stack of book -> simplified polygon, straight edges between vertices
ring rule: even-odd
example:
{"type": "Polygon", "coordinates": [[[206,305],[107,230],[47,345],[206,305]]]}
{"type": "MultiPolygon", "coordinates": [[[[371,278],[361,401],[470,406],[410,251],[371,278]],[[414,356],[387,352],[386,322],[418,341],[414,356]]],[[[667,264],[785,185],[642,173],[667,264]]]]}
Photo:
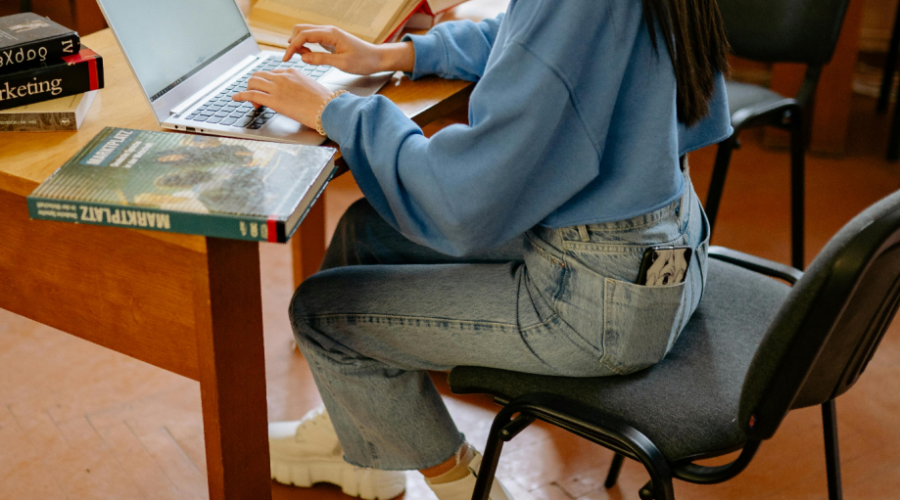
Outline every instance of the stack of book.
{"type": "Polygon", "coordinates": [[[77,130],[81,123],[98,89],[103,88],[104,83],[102,57],[81,44],[77,33],[33,12],[0,17],[0,131],[40,131],[77,130]]]}
{"type": "Polygon", "coordinates": [[[248,20],[255,37],[259,42],[284,48],[295,24],[334,25],[366,41],[373,43],[383,43],[397,40],[404,25],[414,30],[431,28],[447,10],[465,0],[385,0],[369,2],[360,2],[356,0],[332,0],[325,2],[318,0],[258,0],[252,9],[248,20]]]}

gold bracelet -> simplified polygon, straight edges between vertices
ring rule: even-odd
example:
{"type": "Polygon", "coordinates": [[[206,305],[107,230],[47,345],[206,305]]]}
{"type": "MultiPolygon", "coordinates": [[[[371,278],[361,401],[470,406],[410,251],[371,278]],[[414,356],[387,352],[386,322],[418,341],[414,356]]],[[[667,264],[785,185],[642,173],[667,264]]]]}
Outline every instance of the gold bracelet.
{"type": "Polygon", "coordinates": [[[339,96],[349,91],[345,90],[339,90],[334,92],[333,92],[329,98],[323,102],[319,111],[316,118],[316,129],[321,136],[327,136],[327,135],[323,128],[322,121],[322,115],[327,105],[333,100],[339,96]]]}

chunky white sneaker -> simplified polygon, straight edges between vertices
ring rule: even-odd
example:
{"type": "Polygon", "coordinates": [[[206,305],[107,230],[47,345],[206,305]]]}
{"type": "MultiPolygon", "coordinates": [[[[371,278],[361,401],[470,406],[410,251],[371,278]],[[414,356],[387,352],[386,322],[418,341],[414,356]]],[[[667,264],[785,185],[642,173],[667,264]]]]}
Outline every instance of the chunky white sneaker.
{"type": "MultiPolygon", "coordinates": [[[[439,500],[471,500],[474,490],[477,476],[482,460],[482,456],[478,451],[472,450],[475,452],[475,456],[468,465],[469,474],[461,479],[445,483],[437,484],[432,484],[426,477],[426,482],[435,494],[439,500]]],[[[495,476],[492,484],[490,496],[490,500],[515,500],[495,476]]]]}
{"type": "Polygon", "coordinates": [[[340,486],[344,494],[368,500],[387,500],[398,496],[405,491],[406,473],[402,471],[384,471],[354,466],[344,461],[342,449],[326,410],[322,407],[309,413],[300,421],[270,423],[268,430],[270,453],[270,463],[272,478],[283,484],[307,487],[323,482],[340,486]]]}

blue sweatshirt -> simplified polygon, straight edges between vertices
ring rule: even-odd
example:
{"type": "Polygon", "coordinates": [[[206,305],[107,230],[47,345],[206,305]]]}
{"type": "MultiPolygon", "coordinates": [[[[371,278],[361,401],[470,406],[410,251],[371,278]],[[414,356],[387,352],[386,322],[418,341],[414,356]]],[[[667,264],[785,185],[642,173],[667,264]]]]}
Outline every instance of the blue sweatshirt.
{"type": "Polygon", "coordinates": [[[386,221],[411,240],[450,255],[463,255],[501,245],[536,225],[558,227],[616,221],[647,213],[678,199],[685,186],[677,161],[683,154],[727,138],[732,132],[722,76],[718,80],[708,117],[689,129],[677,121],[675,75],[662,39],[657,54],[652,47],[639,0],[512,0],[505,15],[478,23],[463,21],[442,23],[423,36],[410,36],[415,49],[414,79],[429,74],[477,82],[469,100],[469,125],[450,125],[429,138],[389,100],[381,96],[361,97],[345,94],[330,102],[322,115],[323,128],[338,145],[365,197],[386,221]]]}

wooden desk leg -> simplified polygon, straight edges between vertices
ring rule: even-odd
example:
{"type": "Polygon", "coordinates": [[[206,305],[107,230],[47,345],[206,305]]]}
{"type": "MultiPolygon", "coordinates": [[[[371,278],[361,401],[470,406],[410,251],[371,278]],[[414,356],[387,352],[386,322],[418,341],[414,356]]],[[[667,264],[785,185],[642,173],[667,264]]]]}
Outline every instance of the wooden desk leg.
{"type": "Polygon", "coordinates": [[[299,286],[305,278],[317,272],[324,258],[326,249],[325,224],[325,199],[328,191],[327,187],[321,194],[304,219],[300,227],[291,239],[294,283],[295,288],[299,286]]]}
{"type": "Polygon", "coordinates": [[[196,328],[210,500],[271,499],[271,485],[267,433],[267,411],[259,256],[258,243],[214,238],[207,238],[207,268],[196,271],[196,328]]]}

